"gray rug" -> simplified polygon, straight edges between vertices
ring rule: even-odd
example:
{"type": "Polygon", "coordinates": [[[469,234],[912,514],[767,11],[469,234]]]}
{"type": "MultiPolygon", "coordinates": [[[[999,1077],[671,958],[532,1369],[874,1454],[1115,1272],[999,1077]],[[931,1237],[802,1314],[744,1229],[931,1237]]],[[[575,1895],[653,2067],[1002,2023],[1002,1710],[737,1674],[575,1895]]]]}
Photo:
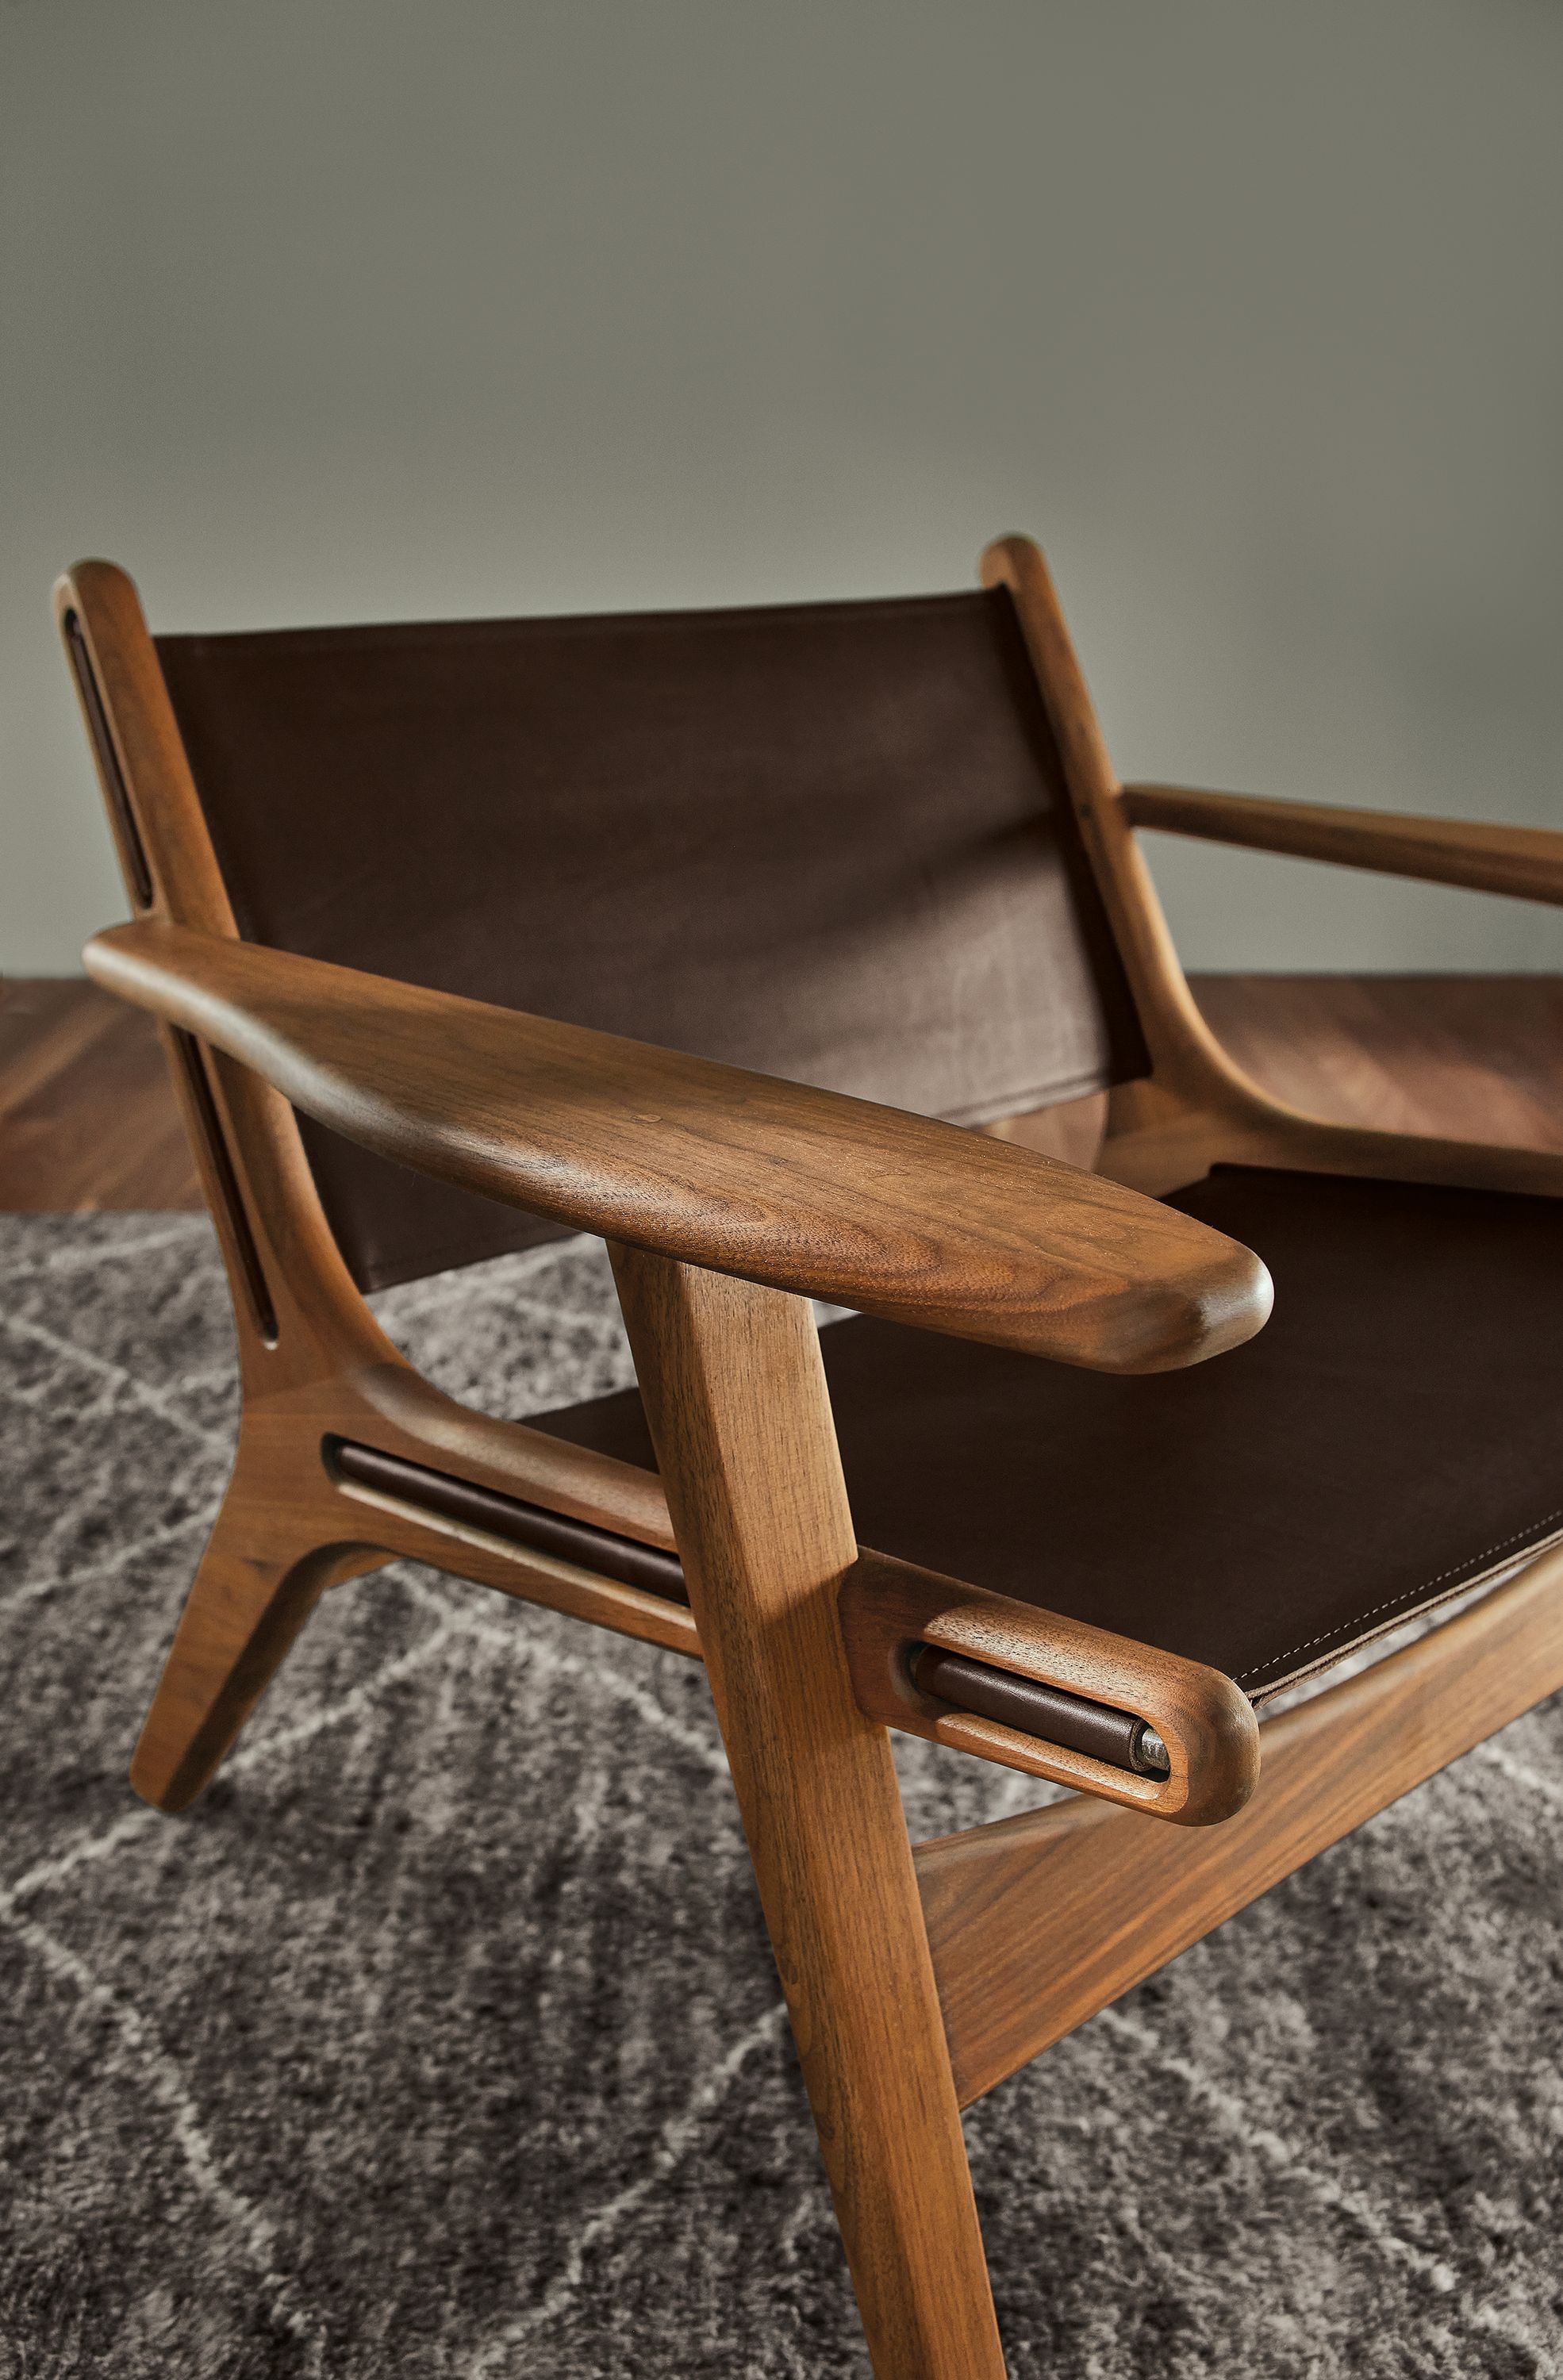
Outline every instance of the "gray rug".
{"type": "MultiPolygon", "coordinates": [[[[125,1762],[224,1476],[235,1421],[224,1293],[204,1220],[153,1216],[3,1220],[6,1553],[0,1961],[4,2140],[0,2373],[247,2380],[278,2374],[822,2379],[867,2370],[699,1669],[402,1565],[328,1597],[222,1781],[188,1818],[160,1819],[129,1796],[125,1762]]],[[[967,2131],[1014,2380],[1181,2380],[1181,2375],[1525,2375],[1563,2373],[1563,1711],[1555,1703],[1400,1803],[980,2104],[967,2131]]],[[[627,1377],[599,1250],[577,1245],[380,1300],[389,1328],[454,1391],[515,1415],[627,1377]]],[[[1034,1785],[914,1744],[904,1768],[915,1833],[1023,1807],[1034,1785]]]]}

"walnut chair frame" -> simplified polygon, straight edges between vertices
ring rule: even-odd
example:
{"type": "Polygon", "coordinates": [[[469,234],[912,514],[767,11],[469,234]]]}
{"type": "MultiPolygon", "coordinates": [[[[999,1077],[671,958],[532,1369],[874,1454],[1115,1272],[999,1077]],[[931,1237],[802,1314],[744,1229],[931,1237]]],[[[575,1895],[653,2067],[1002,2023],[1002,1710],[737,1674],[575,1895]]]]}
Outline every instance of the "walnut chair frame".
{"type": "Polygon", "coordinates": [[[891,2380],[998,2380],[1004,2370],[958,2111],[1387,1803],[1563,1684],[1563,1548],[1545,1552],[1456,1618],[1266,1726],[1230,1681],[1206,1668],[858,1548],[808,1298],[1109,1369],[1158,1369],[1217,1355],[1263,1324],[1268,1283],[1249,1252],[1155,1201],[1221,1162],[1563,1196],[1563,1158],[1324,1123],[1262,1094],[1217,1046],[1189,996],[1134,836],[1141,826],[1563,903],[1563,836],[1119,783],[1111,771],[1039,551],[1012,537],[984,556],[984,582],[1011,589],[1073,805],[1143,1022],[1151,1072],[1111,1092],[1095,1172],[1050,1158],[1048,1120],[1021,1117],[980,1134],[241,942],[132,582],[109,564],[84,563],[60,583],[57,606],[137,920],[88,946],[91,975],[157,1015],[233,1289],[244,1398],[236,1467],[134,1758],[136,1790],[166,1811],[184,1809],[210,1779],[323,1589],[400,1556],[705,1660],[876,2373],[891,2380]],[[333,1241],[300,1142],[296,1108],[385,1155],[609,1240],[660,1475],[455,1404],[416,1373],[381,1332],[333,1241]],[[1033,1813],[913,1848],[889,1750],[892,1725],[1083,1790],[1033,1813]],[[1163,1739],[1166,1766],[1145,1771],[921,1691],[905,1658],[919,1644],[1145,1722],[1163,1739]],[[645,1583],[678,1558],[687,1607],[645,1583]]]}

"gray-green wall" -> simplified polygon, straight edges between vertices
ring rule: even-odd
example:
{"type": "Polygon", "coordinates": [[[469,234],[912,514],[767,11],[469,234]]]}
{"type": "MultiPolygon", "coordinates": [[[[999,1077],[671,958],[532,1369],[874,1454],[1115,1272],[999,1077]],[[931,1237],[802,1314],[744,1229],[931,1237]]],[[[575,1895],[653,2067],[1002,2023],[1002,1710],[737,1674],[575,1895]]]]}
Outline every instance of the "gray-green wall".
{"type": "MultiPolygon", "coordinates": [[[[0,0],[0,160],[4,216],[0,588],[0,964],[18,972],[70,971],[84,934],[124,910],[46,611],[52,576],[83,552],[121,559],[167,627],[786,599],[960,585],[989,534],[1024,526],[1048,545],[1121,771],[1313,798],[1563,823],[1563,10],[1551,0],[0,0]]],[[[1552,913],[1162,843],[1153,853],[1189,961],[1211,968],[1516,968],[1563,965],[1563,931],[1552,913]]]]}

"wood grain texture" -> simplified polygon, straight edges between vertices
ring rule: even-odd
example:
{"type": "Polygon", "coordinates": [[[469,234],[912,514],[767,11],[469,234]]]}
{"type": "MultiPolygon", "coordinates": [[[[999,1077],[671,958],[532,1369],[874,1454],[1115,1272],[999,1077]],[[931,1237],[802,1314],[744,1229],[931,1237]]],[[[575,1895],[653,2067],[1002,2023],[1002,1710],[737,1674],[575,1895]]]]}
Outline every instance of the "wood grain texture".
{"type": "Polygon", "coordinates": [[[813,1319],[804,1301],[620,1247],[614,1268],[752,1856],[876,2372],[885,2380],[1000,2380],[1003,2364],[889,1738],[854,1703],[838,1618],[837,1590],[856,1552],[813,1319]]]}
{"type": "Polygon", "coordinates": [[[988,548],[982,562],[985,583],[1009,588],[1060,756],[1066,783],[1134,998],[1151,1062],[1149,1076],[1113,1088],[1099,1163],[1103,1173],[1159,1196],[1198,1179],[1218,1162],[1250,1163],[1399,1181],[1563,1196],[1563,1164],[1552,1150],[1518,1150],[1337,1123],[1296,1110],[1250,1079],[1212,1034],[1190,992],[1135,835],[1133,818],[1111,765],[1042,553],[1030,539],[1012,536],[988,548]]]}
{"type": "Polygon", "coordinates": [[[1552,1550],[1470,1609],[1399,1652],[1263,1727],[1263,1771],[1248,1806],[1210,1834],[1139,1825],[1133,1814],[1084,1798],[918,1846],[915,1858],[959,2096],[965,2105],[1376,1812],[1563,1684],[1563,1549],[1552,1550]]]}
{"type": "Polygon", "coordinates": [[[350,1280],[321,1211],[289,1109],[252,1070],[176,1034],[169,1048],[232,1284],[244,1405],[235,1476],[148,1718],[131,1775],[138,1789],[166,1809],[184,1807],[210,1779],[309,1609],[309,1582],[369,1567],[389,1553],[411,1555],[476,1582],[693,1654],[698,1648],[687,1610],[331,1477],[321,1451],[329,1438],[349,1438],[647,1542],[672,1544],[662,1486],[653,1474],[461,1405],[429,1384],[386,1340],[350,1280]],[[255,1544],[273,1548],[259,1573],[250,1557],[255,1544]]]}
{"type": "Polygon", "coordinates": [[[236,931],[232,910],[212,847],[199,796],[133,581],[116,565],[88,559],[62,576],[54,591],[55,613],[71,667],[132,909],[205,931],[231,935],[236,931]],[[121,820],[127,812],[151,875],[144,896],[125,849],[121,820]],[[104,733],[113,747],[108,755],[102,748],[104,733]]]}
{"type": "Polygon", "coordinates": [[[881,1722],[1183,1826],[1204,1826],[1228,1818],[1248,1800],[1259,1773],[1258,1730],[1252,1706],[1232,1681],[1208,1667],[865,1548],[842,1585],[842,1622],[856,1697],[862,1709],[881,1722]],[[908,1670],[907,1654],[923,1642],[1142,1718],[1163,1738],[1171,1766],[1165,1779],[1130,1773],[1099,1759],[944,1704],[916,1688],[908,1670]]]}
{"type": "MultiPolygon", "coordinates": [[[[248,1066],[166,1023],[160,1028],[173,1087],[224,1258],[236,1324],[244,1412],[234,1476],[147,1719],[132,1772],[138,1789],[166,1809],[184,1808],[212,1775],[325,1585],[402,1552],[491,1587],[696,1655],[699,1645],[691,1615],[680,1606],[332,1477],[322,1456],[326,1439],[345,1437],[657,1546],[673,1542],[661,1486],[654,1475],[459,1405],[421,1378],[383,1335],[348,1274],[321,1208],[290,1104],[248,1066]]],[[[108,565],[90,564],[63,580],[55,593],[121,851],[127,821],[146,863],[151,919],[197,928],[221,948],[241,949],[152,648],[130,580],[108,565]]]]}
{"type": "Polygon", "coordinates": [[[1351,977],[1235,975],[1189,978],[1205,1021],[1241,1068],[1280,1100],[1335,1121],[1368,1123],[1394,1132],[1439,1137],[1468,1137],[1541,1150],[1563,1151],[1563,979],[1554,976],[1494,977],[1401,976],[1351,977]]]}
{"type": "Polygon", "coordinates": [[[297,1106],[379,1153],[580,1229],[862,1311],[1109,1371],[1156,1371],[1200,1360],[1250,1337],[1269,1312],[1269,1278],[1253,1254],[1172,1210],[1029,1150],[895,1110],[235,941],[137,923],[96,937],[86,954],[93,978],[248,1065],[297,1106]]]}
{"type": "Polygon", "coordinates": [[[1563,904],[1563,832],[1365,810],[1150,783],[1128,783],[1121,790],[1128,819],[1137,827],[1548,904],[1563,904]]]}
{"type": "MultiPolygon", "coordinates": [[[[405,1381],[393,1373],[290,1382],[284,1374],[270,1392],[247,1398],[233,1476],[190,1592],[133,1758],[130,1781],[142,1797],[170,1814],[188,1808],[215,1774],[324,1588],[404,1556],[524,1600],[699,1658],[699,1640],[692,1614],[679,1604],[333,1476],[322,1444],[355,1418],[357,1435],[409,1460],[441,1438],[466,1475],[509,1476],[511,1495],[528,1474],[529,1500],[587,1518],[592,1503],[602,1526],[614,1501],[615,1466],[599,1474],[553,1459],[563,1444],[516,1425],[491,1424],[442,1399],[408,1368],[405,1381]]],[[[659,1483],[642,1472],[624,1484],[641,1496],[640,1528],[666,1527],[659,1483]]]]}
{"type": "Polygon", "coordinates": [[[327,1439],[346,1437],[643,1541],[672,1545],[662,1485],[653,1474],[461,1405],[424,1380],[384,1337],[349,1279],[324,1221],[286,1106],[249,1069],[228,1060],[214,1065],[193,1042],[174,1053],[206,1075],[205,1093],[188,1106],[233,1288],[244,1403],[235,1476],[149,1714],[132,1773],[136,1787],[166,1809],[183,1808],[210,1779],[309,1609],[309,1584],[401,1552],[480,1584],[694,1654],[698,1648],[687,1610],[332,1477],[323,1456],[327,1439]],[[251,1266],[263,1287],[264,1316],[250,1290],[251,1266]],[[251,1549],[270,1548],[259,1572],[251,1549]]]}
{"type": "MultiPolygon", "coordinates": [[[[1335,1122],[1372,1123],[1394,1132],[1563,1151],[1563,980],[1554,976],[1249,975],[1190,975],[1189,989],[1206,1024],[1240,1069],[1281,1101],[1335,1122]]],[[[0,1211],[199,1210],[205,1205],[153,1019],[82,978],[0,980],[0,1211]]],[[[1107,1094],[982,1128],[1091,1170],[1104,1137],[1107,1094]]]]}
{"type": "Polygon", "coordinates": [[[380,1565],[385,1553],[351,1540],[322,1544],[290,1528],[299,1500],[268,1493],[264,1466],[242,1451],[175,1636],[163,1678],[132,1757],[130,1782],[142,1798],[171,1814],[187,1808],[210,1779],[266,1689],[325,1588],[380,1565]]]}

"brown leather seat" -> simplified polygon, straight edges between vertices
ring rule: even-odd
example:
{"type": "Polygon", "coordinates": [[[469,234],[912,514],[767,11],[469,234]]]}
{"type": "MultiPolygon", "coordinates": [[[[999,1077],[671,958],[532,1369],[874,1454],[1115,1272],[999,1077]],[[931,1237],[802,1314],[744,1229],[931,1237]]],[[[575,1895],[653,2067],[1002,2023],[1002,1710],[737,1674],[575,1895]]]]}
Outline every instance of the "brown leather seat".
{"type": "MultiPolygon", "coordinates": [[[[1221,1167],[1169,1202],[1255,1249],[1278,1283],[1274,1318],[1250,1343],[1194,1370],[1145,1377],[1109,1377],[863,1318],[826,1328],[822,1342],[857,1531],[866,1545],[1215,1665],[1259,1697],[1563,1535],[1563,1208],[1548,1199],[1221,1167]]],[[[654,1461],[636,1391],[543,1416],[542,1428],[648,1465],[654,1461]]]]}

